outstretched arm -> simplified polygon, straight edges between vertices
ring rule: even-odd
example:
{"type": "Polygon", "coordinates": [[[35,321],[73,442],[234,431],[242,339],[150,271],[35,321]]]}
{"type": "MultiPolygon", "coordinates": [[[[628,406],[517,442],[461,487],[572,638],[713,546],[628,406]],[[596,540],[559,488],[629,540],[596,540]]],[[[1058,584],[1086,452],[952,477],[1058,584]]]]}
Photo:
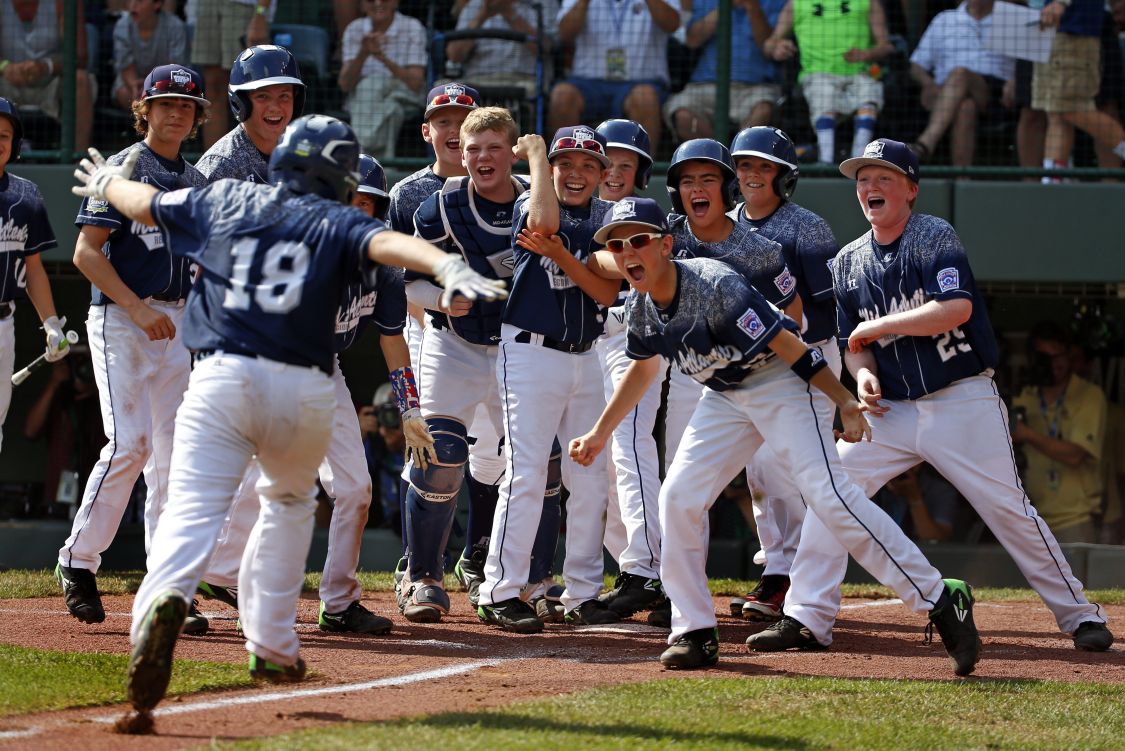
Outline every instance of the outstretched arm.
{"type": "Polygon", "coordinates": [[[637,404],[661,369],[662,360],[657,356],[643,360],[635,360],[631,362],[622,379],[616,386],[612,397],[593,428],[587,434],[569,441],[569,454],[574,461],[588,467],[601,451],[612,436],[613,430],[637,404]]]}

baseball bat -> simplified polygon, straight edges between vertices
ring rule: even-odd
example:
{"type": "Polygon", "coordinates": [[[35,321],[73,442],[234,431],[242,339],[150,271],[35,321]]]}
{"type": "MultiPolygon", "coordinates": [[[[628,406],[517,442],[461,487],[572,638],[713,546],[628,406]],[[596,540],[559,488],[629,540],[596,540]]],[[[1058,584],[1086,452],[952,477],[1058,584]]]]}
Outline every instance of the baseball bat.
{"type": "MultiPolygon", "coordinates": [[[[23,382],[33,373],[42,367],[47,363],[46,357],[46,353],[44,353],[18,372],[14,373],[11,378],[11,382],[13,386],[19,385],[23,382]]],[[[78,332],[71,330],[66,332],[65,338],[68,343],[72,345],[78,343],[79,339],[78,332]]]]}

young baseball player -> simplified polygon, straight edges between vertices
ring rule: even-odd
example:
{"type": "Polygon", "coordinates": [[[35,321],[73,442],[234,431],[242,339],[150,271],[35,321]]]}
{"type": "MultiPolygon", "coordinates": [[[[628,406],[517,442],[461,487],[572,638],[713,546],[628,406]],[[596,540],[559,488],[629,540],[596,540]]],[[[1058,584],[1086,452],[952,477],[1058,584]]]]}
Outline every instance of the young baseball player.
{"type": "Polygon", "coordinates": [[[56,315],[50,284],[39,254],[57,245],[38,186],[32,182],[8,173],[6,169],[9,163],[18,159],[23,130],[16,108],[9,100],[0,97],[0,247],[4,249],[0,282],[0,429],[3,424],[10,405],[15,357],[14,313],[17,300],[30,299],[39,316],[46,334],[45,360],[53,362],[65,356],[69,350],[69,344],[63,332],[62,324],[56,315]]]}
{"type": "MultiPolygon", "coordinates": [[[[502,284],[484,280],[461,261],[408,236],[385,231],[382,224],[347,206],[355,189],[359,147],[349,125],[316,114],[290,125],[270,159],[271,186],[227,180],[200,190],[165,191],[127,179],[137,156],[111,168],[94,151],[83,163],[77,193],[110,203],[128,218],[146,226],[158,226],[171,252],[197,262],[202,270],[184,319],[183,337],[197,359],[183,407],[178,414],[170,483],[172,500],[155,533],[148,573],[135,598],[128,694],[135,709],[145,714],[161,700],[171,674],[173,650],[187,611],[188,594],[195,590],[227,511],[252,455],[260,461],[262,508],[240,576],[240,597],[252,676],[273,681],[300,680],[305,672],[294,623],[315,508],[314,475],[330,444],[336,397],[332,381],[335,316],[344,285],[376,274],[378,266],[403,266],[435,274],[451,296],[502,296],[502,284]]],[[[411,374],[403,372],[394,382],[400,408],[410,417],[418,407],[411,374]]],[[[412,444],[413,451],[430,453],[433,440],[423,431],[412,444]]]]}
{"type": "MultiPolygon", "coordinates": [[[[839,447],[844,469],[870,494],[920,461],[930,462],[970,502],[1052,612],[1061,631],[1071,634],[1078,650],[1104,651],[1114,642],[1100,606],[1088,602],[1049,528],[1039,517],[1022,488],[1013,459],[1007,411],[992,378],[998,355],[990,321],[959,238],[945,220],[911,211],[919,190],[920,169],[916,155],[904,143],[881,138],[868,144],[863,156],[841,163],[841,173],[856,180],[857,198],[872,229],[840,251],[832,268],[844,362],[856,379],[859,395],[876,421],[873,441],[861,445],[839,447]]],[[[848,556],[829,531],[808,515],[791,574],[792,584],[784,604],[785,618],[751,639],[758,650],[828,645],[848,556]]]]}
{"type": "MultiPolygon", "coordinates": [[[[146,550],[150,550],[154,527],[167,497],[169,464],[172,451],[173,419],[189,380],[190,355],[177,332],[183,316],[185,299],[192,284],[188,259],[171,256],[162,234],[154,227],[135,222],[99,197],[84,200],[75,223],[80,227],[73,263],[93,285],[87,327],[107,442],[89,477],[68,538],[60,550],[56,572],[70,613],[82,622],[99,624],[105,617],[95,579],[102,555],[114,538],[138,475],[144,472],[146,486],[145,523],[146,550]]],[[[144,139],[109,158],[111,166],[134,160],[136,178],[162,191],[202,186],[207,180],[181,156],[181,144],[198,130],[210,103],[204,96],[202,77],[192,69],[173,64],[156,67],[146,77],[141,99],[133,104],[135,129],[144,139]]],[[[209,624],[193,610],[187,633],[205,633],[209,624]]]]}
{"type": "Polygon", "coordinates": [[[286,48],[269,45],[260,45],[245,49],[232,64],[228,92],[228,102],[238,124],[212,145],[196,164],[196,168],[211,182],[226,178],[232,178],[268,185],[268,161],[281,135],[294,117],[302,114],[305,98],[305,88],[296,59],[286,48]]]}
{"type": "Polygon", "coordinates": [[[626,304],[629,332],[628,355],[635,360],[592,430],[570,443],[570,455],[579,463],[588,464],[601,452],[615,425],[633,406],[661,368],[657,355],[664,356],[706,387],[661,490],[660,515],[664,538],[661,578],[672,604],[672,632],[661,662],[668,668],[696,668],[715,664],[718,657],[718,631],[705,571],[708,532],[707,511],[730,479],[766,441],[792,472],[808,505],[845,541],[851,554],[917,612],[928,612],[961,676],[973,671],[981,645],[972,619],[972,600],[965,582],[943,579],[899,527],[852,483],[842,471],[830,434],[823,433],[810,399],[812,387],[828,393],[841,410],[844,438],[854,442],[872,436],[861,406],[830,371],[818,349],[810,348],[796,336],[797,324],[779,313],[744,277],[725,264],[710,259],[672,260],[673,242],[666,219],[654,200],[638,199],[617,203],[596,236],[612,256],[615,274],[624,274],[634,289],[626,304]]]}
{"type": "MultiPolygon", "coordinates": [[[[528,577],[533,537],[540,521],[543,493],[554,436],[572,435],[604,402],[599,363],[591,348],[602,332],[604,317],[600,307],[614,303],[620,282],[599,278],[585,267],[593,234],[611,204],[593,197],[608,165],[605,137],[584,125],[559,129],[549,150],[540,135],[521,136],[515,154],[529,162],[532,188],[517,200],[513,235],[517,240],[512,292],[504,312],[497,372],[503,408],[507,466],[495,514],[484,583],[479,587],[479,618],[509,631],[530,633],[542,630],[544,624],[518,594],[528,577]]],[[[620,618],[597,599],[603,578],[602,549],[608,470],[603,460],[585,468],[563,458],[561,476],[569,491],[567,541],[563,572],[566,589],[562,596],[566,620],[574,624],[614,622],[620,618]]]]}
{"type": "MultiPolygon", "coordinates": [[[[828,264],[840,249],[828,224],[822,218],[791,201],[799,176],[795,146],[786,134],[776,128],[761,126],[744,129],[735,136],[731,148],[743,201],[731,214],[737,221],[744,222],[765,237],[779,243],[789,269],[793,271],[805,321],[802,338],[821,351],[835,376],[841,373],[841,358],[835,342],[836,310],[828,264]]],[[[805,507],[790,476],[768,446],[756,454],[754,462],[747,470],[752,485],[758,492],[753,507],[757,530],[766,561],[758,586],[741,601],[741,615],[749,620],[776,621],[781,617],[782,604],[789,585],[789,572],[799,538],[805,507]]],[[[814,393],[823,432],[830,432],[836,405],[822,392],[814,393]]]]}
{"type": "MultiPolygon", "coordinates": [[[[611,610],[624,618],[640,611],[661,607],[666,601],[659,580],[660,556],[660,533],[657,503],[660,480],[658,448],[653,434],[660,405],[662,379],[654,379],[653,384],[630,415],[615,428],[609,463],[609,497],[606,527],[606,547],[617,562],[620,572],[613,589],[599,597],[611,610]]],[[[650,137],[642,126],[630,120],[612,119],[600,124],[595,130],[606,137],[609,166],[597,192],[600,199],[613,202],[629,199],[647,186],[652,168],[650,137]]],[[[607,311],[605,332],[595,346],[602,367],[605,396],[609,398],[628,365],[623,305],[629,286],[623,282],[615,305],[607,311]]]]}

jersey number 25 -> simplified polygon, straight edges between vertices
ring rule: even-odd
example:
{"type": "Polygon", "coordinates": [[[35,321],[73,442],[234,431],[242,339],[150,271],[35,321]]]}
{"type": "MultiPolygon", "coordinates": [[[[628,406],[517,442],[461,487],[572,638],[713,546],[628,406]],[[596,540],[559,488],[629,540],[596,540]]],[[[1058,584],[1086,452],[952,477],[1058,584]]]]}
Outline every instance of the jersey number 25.
{"type": "Polygon", "coordinates": [[[299,304],[306,274],[308,270],[310,251],[304,243],[286,241],[274,244],[266,252],[261,266],[260,281],[256,284],[250,283],[250,273],[257,249],[258,239],[246,237],[237,241],[230,251],[234,257],[231,272],[231,285],[223,302],[224,307],[239,310],[249,310],[252,300],[264,312],[277,314],[286,313],[299,304]]]}
{"type": "Polygon", "coordinates": [[[948,361],[960,353],[970,353],[972,349],[959,327],[955,327],[949,331],[934,336],[938,353],[942,362],[948,361]]]}

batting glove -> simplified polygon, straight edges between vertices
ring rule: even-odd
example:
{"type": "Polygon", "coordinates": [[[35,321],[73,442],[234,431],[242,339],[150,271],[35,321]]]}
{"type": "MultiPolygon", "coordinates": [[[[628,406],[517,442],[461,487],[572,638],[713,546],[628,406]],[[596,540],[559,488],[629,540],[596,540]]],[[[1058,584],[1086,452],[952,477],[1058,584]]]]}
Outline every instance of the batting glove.
{"type": "Polygon", "coordinates": [[[46,335],[46,345],[45,358],[47,362],[55,362],[69,354],[70,344],[63,331],[62,323],[55,315],[44,320],[42,326],[46,335]]]}
{"type": "Polygon", "coordinates": [[[430,434],[425,420],[423,419],[419,408],[411,408],[402,414],[402,427],[406,443],[408,460],[412,461],[416,467],[423,470],[427,469],[430,463],[437,459],[434,447],[434,439],[430,434]]]}
{"type": "Polygon", "coordinates": [[[446,259],[439,263],[434,270],[435,279],[444,287],[440,303],[445,309],[449,308],[455,295],[459,294],[471,300],[482,298],[488,300],[505,299],[508,295],[503,281],[488,278],[476,273],[463,259],[449,254],[446,259]]]}
{"type": "Polygon", "coordinates": [[[89,159],[82,159],[74,174],[80,185],[72,187],[72,192],[76,195],[102,201],[106,201],[106,189],[109,183],[116,179],[130,179],[132,173],[140,154],[140,150],[133,150],[126,157],[122,164],[114,166],[108,165],[99,151],[92,147],[88,149],[89,159]]]}

